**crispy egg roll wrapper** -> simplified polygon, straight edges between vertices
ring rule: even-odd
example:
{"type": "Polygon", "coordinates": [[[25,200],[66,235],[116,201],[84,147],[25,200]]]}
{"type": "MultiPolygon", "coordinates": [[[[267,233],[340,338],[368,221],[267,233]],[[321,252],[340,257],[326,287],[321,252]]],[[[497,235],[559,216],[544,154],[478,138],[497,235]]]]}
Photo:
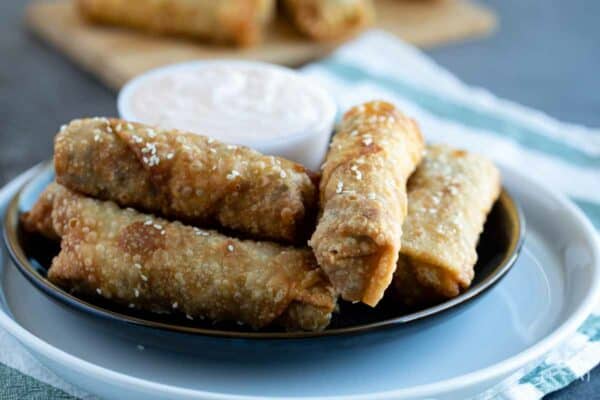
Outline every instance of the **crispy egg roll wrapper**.
{"type": "Polygon", "coordinates": [[[442,145],[428,146],[425,157],[408,182],[408,215],[403,226],[402,247],[394,282],[394,291],[406,305],[423,306],[456,296],[472,282],[477,256],[476,247],[487,217],[501,190],[500,173],[492,162],[481,156],[442,145]]]}
{"type": "Polygon", "coordinates": [[[267,156],[245,147],[222,144],[208,137],[171,130],[156,129],[140,124],[113,119],[94,118],[73,121],[58,133],[55,140],[54,162],[57,181],[68,188],[99,199],[114,201],[124,207],[131,207],[186,222],[196,226],[221,226],[253,237],[288,242],[301,242],[308,236],[306,230],[313,223],[316,212],[317,190],[307,170],[301,165],[279,157],[267,156]]]}
{"type": "Polygon", "coordinates": [[[83,16],[93,22],[123,26],[160,34],[173,34],[199,38],[211,41],[229,43],[242,46],[252,45],[260,40],[265,27],[270,21],[273,15],[275,4],[274,0],[136,0],[77,0],[78,9],[83,16]]]}
{"type": "Polygon", "coordinates": [[[299,31],[315,40],[330,40],[346,36],[372,23],[375,15],[373,3],[371,0],[283,0],[284,7],[293,23],[299,31]]]}
{"type": "Polygon", "coordinates": [[[353,108],[345,114],[339,130],[333,139],[324,165],[320,189],[322,213],[310,242],[319,263],[343,298],[350,301],[361,301],[372,306],[376,305],[391,282],[400,249],[401,227],[407,212],[406,181],[422,157],[423,149],[423,138],[415,122],[403,115],[390,104],[383,102],[372,102],[353,108]]]}
{"type": "Polygon", "coordinates": [[[281,325],[289,330],[322,331],[328,324],[336,302],[333,289],[318,266],[310,249],[299,249],[268,242],[244,241],[140,213],[132,209],[122,209],[112,202],[100,201],[77,194],[57,184],[51,184],[31,212],[24,216],[25,227],[46,226],[51,218],[53,231],[61,238],[61,251],[52,264],[47,277],[54,283],[77,294],[102,297],[125,306],[158,313],[172,312],[185,314],[190,319],[209,319],[215,321],[237,321],[258,329],[271,324],[281,325]],[[51,211],[50,219],[41,210],[51,211]]]}

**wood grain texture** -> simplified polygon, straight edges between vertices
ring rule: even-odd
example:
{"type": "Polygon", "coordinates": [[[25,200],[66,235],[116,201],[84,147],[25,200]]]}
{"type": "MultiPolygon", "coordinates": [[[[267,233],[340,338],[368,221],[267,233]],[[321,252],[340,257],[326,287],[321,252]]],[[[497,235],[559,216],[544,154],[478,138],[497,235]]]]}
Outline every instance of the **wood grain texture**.
{"type": "MultiPolygon", "coordinates": [[[[28,8],[26,15],[26,25],[41,37],[113,89],[118,89],[131,78],[150,69],[167,64],[191,60],[218,58],[240,58],[270,62],[291,66],[296,66],[325,55],[342,42],[318,43],[312,42],[296,33],[293,28],[283,21],[276,21],[267,34],[264,42],[257,47],[242,49],[194,42],[186,39],[154,36],[116,27],[90,25],[79,16],[73,6],[72,0],[61,0],[54,2],[34,2],[28,8]]],[[[375,27],[385,29],[416,45],[427,47],[468,37],[484,35],[494,28],[496,19],[492,12],[478,5],[458,0],[425,0],[419,1],[377,0],[377,21],[375,27]]]]}

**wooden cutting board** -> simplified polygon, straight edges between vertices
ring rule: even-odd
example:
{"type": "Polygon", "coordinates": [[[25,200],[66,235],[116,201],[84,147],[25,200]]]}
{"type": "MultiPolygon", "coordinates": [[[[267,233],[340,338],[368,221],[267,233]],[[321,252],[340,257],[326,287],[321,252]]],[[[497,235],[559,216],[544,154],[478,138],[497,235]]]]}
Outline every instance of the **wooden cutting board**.
{"type": "MultiPolygon", "coordinates": [[[[72,0],[61,0],[54,2],[34,2],[28,8],[26,15],[26,24],[35,32],[86,70],[95,75],[110,87],[117,89],[134,76],[153,68],[167,64],[196,59],[225,58],[243,58],[296,66],[325,55],[341,43],[314,43],[302,37],[283,21],[278,21],[267,34],[264,42],[255,48],[241,49],[204,44],[181,39],[158,37],[120,28],[90,25],[81,19],[74,8],[72,0]]],[[[494,28],[496,20],[492,12],[478,5],[459,0],[377,0],[377,18],[376,27],[385,29],[412,43],[422,46],[431,46],[459,39],[486,34],[494,28]]]]}

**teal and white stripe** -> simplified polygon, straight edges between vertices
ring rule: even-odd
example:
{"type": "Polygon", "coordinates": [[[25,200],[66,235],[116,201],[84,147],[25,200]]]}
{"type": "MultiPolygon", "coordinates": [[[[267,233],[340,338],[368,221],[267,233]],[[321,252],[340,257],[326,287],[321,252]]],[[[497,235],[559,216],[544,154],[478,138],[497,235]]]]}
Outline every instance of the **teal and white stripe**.
{"type": "MultiPolygon", "coordinates": [[[[350,44],[343,47],[329,58],[303,68],[304,73],[335,96],[341,111],[360,102],[377,98],[389,100],[418,121],[427,139],[432,142],[444,142],[484,154],[500,163],[517,168],[527,164],[526,171],[535,178],[568,195],[600,230],[600,191],[589,189],[600,187],[600,131],[559,122],[541,113],[510,102],[498,99],[483,90],[468,87],[433,62],[418,50],[383,32],[372,30],[350,44]]],[[[570,339],[545,357],[539,364],[530,366],[514,374],[502,383],[476,397],[477,400],[535,400],[566,386],[574,380],[582,378],[600,361],[600,306],[570,339]]]]}

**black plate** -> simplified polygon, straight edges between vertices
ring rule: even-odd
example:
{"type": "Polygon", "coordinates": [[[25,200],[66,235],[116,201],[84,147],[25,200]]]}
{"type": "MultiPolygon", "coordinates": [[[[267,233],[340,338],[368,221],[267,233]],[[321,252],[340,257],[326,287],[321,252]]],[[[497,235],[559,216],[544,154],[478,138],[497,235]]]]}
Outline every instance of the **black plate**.
{"type": "Polygon", "coordinates": [[[219,323],[214,325],[208,322],[193,321],[168,315],[160,315],[123,308],[97,298],[77,298],[47,280],[46,274],[52,259],[59,251],[59,245],[38,235],[23,232],[19,223],[19,215],[30,208],[46,185],[55,178],[51,166],[46,166],[14,196],[5,214],[4,232],[5,242],[12,259],[19,270],[34,286],[55,300],[91,315],[123,323],[169,331],[197,335],[249,339],[289,339],[354,334],[381,328],[397,326],[419,320],[423,320],[457,308],[484,293],[502,278],[514,264],[522,244],[524,233],[524,221],[520,209],[508,193],[504,189],[488,218],[477,249],[478,259],[474,281],[469,289],[457,297],[432,307],[420,310],[402,309],[390,299],[383,299],[375,309],[361,304],[351,304],[340,300],[340,312],[335,314],[329,327],[321,332],[287,332],[276,330],[253,331],[236,324],[219,323]]]}

